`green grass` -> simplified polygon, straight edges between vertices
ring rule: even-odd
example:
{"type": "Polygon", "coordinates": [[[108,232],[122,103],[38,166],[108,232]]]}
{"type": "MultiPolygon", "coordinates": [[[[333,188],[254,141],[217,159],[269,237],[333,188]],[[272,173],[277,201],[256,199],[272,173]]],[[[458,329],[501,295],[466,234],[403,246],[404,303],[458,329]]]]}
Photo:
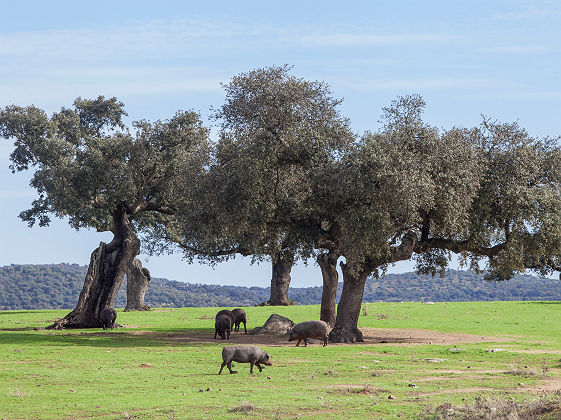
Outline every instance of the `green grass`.
{"type": "MultiPolygon", "coordinates": [[[[272,355],[274,365],[252,376],[248,364],[237,364],[238,375],[218,374],[224,342],[212,339],[215,308],[190,308],[153,310],[149,312],[118,312],[117,322],[128,327],[107,331],[99,329],[54,331],[33,329],[46,326],[69,311],[0,311],[0,418],[230,418],[321,417],[384,418],[399,416],[410,418],[427,416],[445,402],[457,407],[474,404],[477,396],[528,403],[544,393],[556,398],[555,390],[561,387],[561,333],[558,327],[561,304],[554,302],[468,302],[464,303],[374,303],[365,305],[359,320],[359,327],[382,328],[407,328],[511,338],[514,342],[457,343],[460,353],[448,350],[454,345],[389,343],[295,347],[275,344],[259,346],[272,355]],[[201,337],[194,343],[185,338],[194,335],[201,337]],[[505,351],[487,352],[498,347],[505,351]],[[425,359],[444,359],[433,363],[425,359]]],[[[245,307],[250,327],[261,326],[272,312],[287,316],[296,322],[318,318],[319,306],[245,307]]]]}

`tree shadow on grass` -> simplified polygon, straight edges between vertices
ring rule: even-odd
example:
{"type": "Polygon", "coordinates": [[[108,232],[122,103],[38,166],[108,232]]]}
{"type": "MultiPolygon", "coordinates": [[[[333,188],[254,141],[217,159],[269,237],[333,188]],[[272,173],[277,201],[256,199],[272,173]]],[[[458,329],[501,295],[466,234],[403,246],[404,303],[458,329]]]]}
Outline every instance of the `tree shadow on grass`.
{"type": "Polygon", "coordinates": [[[53,309],[39,310],[33,310],[29,309],[31,310],[10,310],[0,311],[0,315],[5,315],[24,314],[28,315],[31,314],[36,314],[47,313],[51,314],[53,313],[53,309]]]}
{"type": "Polygon", "coordinates": [[[521,303],[525,304],[536,304],[553,305],[557,305],[561,304],[561,301],[528,301],[524,302],[521,303]]]}
{"type": "Polygon", "coordinates": [[[209,330],[192,331],[181,333],[173,333],[158,331],[105,331],[101,329],[94,329],[90,331],[76,330],[65,330],[54,332],[50,330],[36,330],[32,328],[25,328],[17,329],[11,328],[9,329],[0,329],[0,343],[7,345],[35,345],[39,346],[50,345],[72,345],[96,347],[165,347],[181,345],[186,347],[213,344],[220,344],[219,340],[213,341],[209,330]]]}

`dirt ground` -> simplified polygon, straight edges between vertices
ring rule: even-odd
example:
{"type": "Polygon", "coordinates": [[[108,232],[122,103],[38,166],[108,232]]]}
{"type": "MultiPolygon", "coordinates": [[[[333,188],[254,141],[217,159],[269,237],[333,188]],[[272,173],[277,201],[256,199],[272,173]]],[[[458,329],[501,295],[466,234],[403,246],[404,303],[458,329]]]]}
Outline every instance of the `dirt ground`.
{"type": "MultiPolygon", "coordinates": [[[[396,343],[405,345],[426,344],[435,344],[450,345],[485,342],[515,342],[513,337],[497,337],[466,334],[444,333],[429,330],[407,329],[391,329],[361,328],[363,335],[365,345],[396,343]]],[[[194,344],[200,344],[223,341],[218,338],[214,340],[214,333],[186,333],[164,334],[145,331],[131,331],[127,334],[136,335],[148,335],[170,341],[194,344]]],[[[271,346],[294,346],[295,342],[289,342],[286,336],[252,335],[249,330],[247,334],[241,333],[232,333],[228,344],[249,344],[271,346]]],[[[310,340],[310,346],[321,342],[318,340],[310,340]]],[[[346,345],[342,343],[329,343],[329,345],[346,345]]]]}

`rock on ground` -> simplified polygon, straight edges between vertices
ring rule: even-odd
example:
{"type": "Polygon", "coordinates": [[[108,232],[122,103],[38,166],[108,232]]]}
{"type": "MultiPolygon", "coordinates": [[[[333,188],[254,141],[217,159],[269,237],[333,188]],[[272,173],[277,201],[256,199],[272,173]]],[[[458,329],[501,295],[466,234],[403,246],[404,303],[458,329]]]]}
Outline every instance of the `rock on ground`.
{"type": "Polygon", "coordinates": [[[294,322],[287,318],[277,314],[272,314],[265,323],[262,327],[258,327],[253,330],[252,334],[273,335],[285,335],[295,324],[294,322]]]}

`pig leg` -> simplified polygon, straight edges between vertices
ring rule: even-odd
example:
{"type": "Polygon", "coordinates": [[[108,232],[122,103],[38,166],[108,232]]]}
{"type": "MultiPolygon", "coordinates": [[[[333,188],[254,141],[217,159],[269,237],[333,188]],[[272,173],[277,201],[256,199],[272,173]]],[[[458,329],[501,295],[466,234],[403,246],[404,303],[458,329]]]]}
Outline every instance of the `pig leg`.
{"type": "Polygon", "coordinates": [[[323,339],[324,343],[323,342],[323,346],[326,346],[327,345],[328,337],[329,336],[325,336],[323,339]]]}
{"type": "Polygon", "coordinates": [[[215,339],[216,339],[217,334],[217,330],[215,330],[214,340],[215,339]]]}
{"type": "Polygon", "coordinates": [[[299,345],[302,340],[302,338],[298,338],[298,340],[296,346],[300,346],[299,345]]]}
{"type": "Polygon", "coordinates": [[[247,331],[246,324],[244,321],[244,326],[245,334],[247,334],[247,331]]]}
{"type": "Polygon", "coordinates": [[[255,364],[259,369],[260,374],[262,372],[262,368],[260,364],[258,363],[260,362],[256,362],[255,364]]]}
{"type": "Polygon", "coordinates": [[[305,343],[304,347],[306,347],[308,343],[308,339],[306,338],[304,338],[304,343],[305,343]]]}
{"type": "Polygon", "coordinates": [[[252,360],[250,363],[250,374],[253,374],[253,369],[254,363],[252,360]]]}
{"type": "Polygon", "coordinates": [[[238,373],[237,371],[233,371],[231,367],[232,360],[231,362],[230,360],[227,364],[227,366],[230,372],[230,374],[234,374],[238,373]]]}
{"type": "Polygon", "coordinates": [[[224,367],[225,365],[226,367],[227,362],[224,361],[222,364],[218,374],[220,375],[224,367]]]}

